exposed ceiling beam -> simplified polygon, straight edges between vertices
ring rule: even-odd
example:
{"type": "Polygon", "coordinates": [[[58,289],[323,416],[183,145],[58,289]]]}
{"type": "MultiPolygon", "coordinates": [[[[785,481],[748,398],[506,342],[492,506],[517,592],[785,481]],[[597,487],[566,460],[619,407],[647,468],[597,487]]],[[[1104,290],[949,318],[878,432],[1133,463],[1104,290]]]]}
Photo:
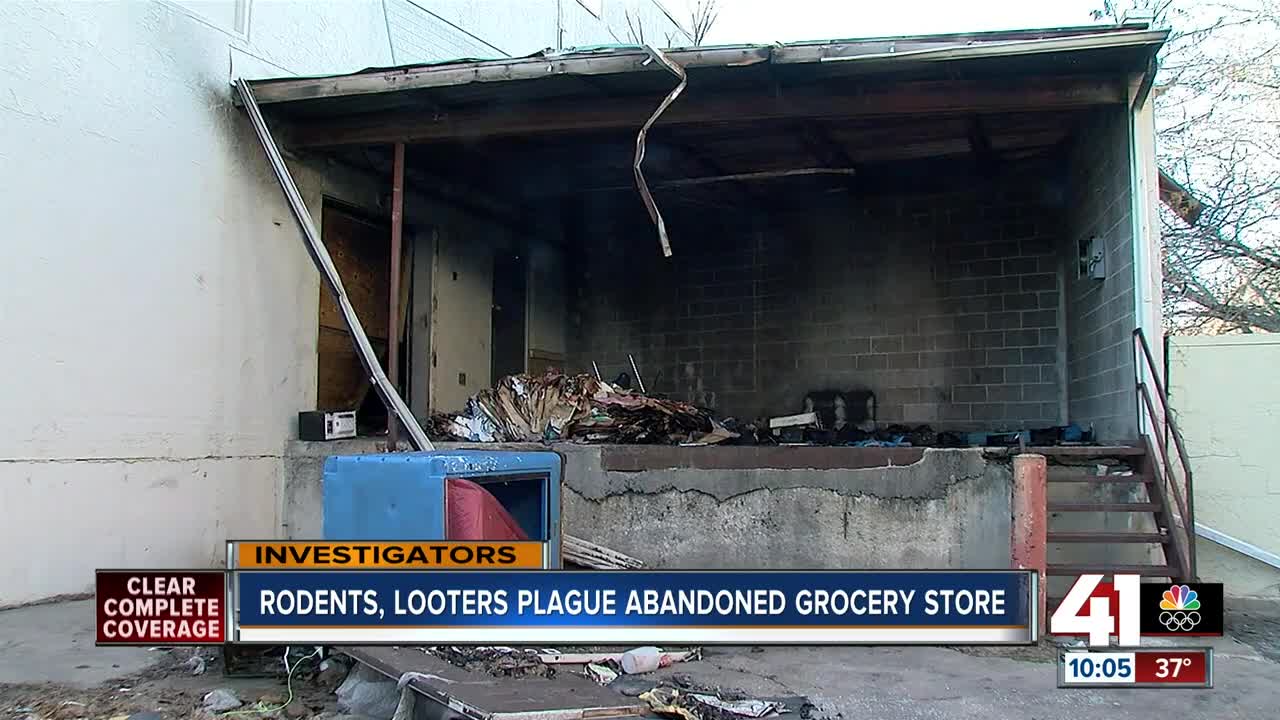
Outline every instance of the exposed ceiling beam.
{"type": "Polygon", "coordinates": [[[810,121],[799,124],[798,135],[808,151],[816,161],[828,167],[849,167],[854,165],[854,161],[843,146],[833,140],[829,134],[817,123],[810,121]]]}
{"type": "MultiPolygon", "coordinates": [[[[810,120],[801,123],[798,129],[798,134],[806,150],[814,157],[816,161],[829,168],[842,167],[852,168],[856,165],[846,148],[832,139],[831,135],[817,122],[810,120]]],[[[851,174],[846,180],[846,185],[852,190],[856,190],[858,186],[858,179],[851,174]]]]}
{"type": "Polygon", "coordinates": [[[999,158],[992,146],[991,139],[980,117],[974,116],[969,124],[968,133],[969,148],[974,157],[979,174],[985,176],[992,176],[996,174],[999,163],[999,158]]]}
{"type": "MultiPolygon", "coordinates": [[[[671,106],[656,123],[662,127],[718,122],[741,123],[785,119],[866,117],[929,114],[960,114],[1059,110],[1126,102],[1125,87],[1113,78],[1085,77],[1041,77],[1028,80],[992,82],[955,81],[843,84],[838,89],[804,90],[773,96],[741,91],[699,95],[694,91],[671,106]]],[[[397,142],[424,143],[565,132],[639,128],[658,101],[651,97],[605,99],[587,104],[579,102],[489,106],[432,116],[424,113],[376,113],[331,121],[296,125],[291,144],[297,148],[397,142]]]]}

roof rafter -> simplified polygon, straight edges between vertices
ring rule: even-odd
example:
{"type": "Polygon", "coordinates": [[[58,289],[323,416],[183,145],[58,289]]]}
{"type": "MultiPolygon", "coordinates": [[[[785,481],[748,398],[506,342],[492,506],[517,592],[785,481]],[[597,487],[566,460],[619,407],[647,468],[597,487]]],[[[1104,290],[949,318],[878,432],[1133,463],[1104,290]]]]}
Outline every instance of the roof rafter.
{"type": "MultiPolygon", "coordinates": [[[[964,114],[990,112],[1047,111],[1122,103],[1126,100],[1125,87],[1117,79],[1095,76],[1059,76],[993,81],[938,81],[883,83],[842,83],[838,88],[804,89],[771,96],[749,91],[722,92],[702,97],[693,92],[669,108],[656,124],[661,127],[718,122],[742,123],[784,119],[869,117],[922,114],[964,114]]],[[[384,113],[297,124],[291,140],[294,147],[316,147],[395,142],[422,143],[640,127],[657,100],[651,96],[604,99],[586,106],[581,103],[533,103],[501,107],[485,106],[432,116],[410,112],[384,113]]]]}

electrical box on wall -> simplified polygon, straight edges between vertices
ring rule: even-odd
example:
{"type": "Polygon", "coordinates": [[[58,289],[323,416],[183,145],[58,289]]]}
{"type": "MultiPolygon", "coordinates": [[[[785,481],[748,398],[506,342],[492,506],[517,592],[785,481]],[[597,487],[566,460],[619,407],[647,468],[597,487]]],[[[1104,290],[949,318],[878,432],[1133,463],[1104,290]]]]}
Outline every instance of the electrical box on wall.
{"type": "Polygon", "coordinates": [[[1079,255],[1078,278],[1101,279],[1106,279],[1105,258],[1105,245],[1100,237],[1093,236],[1085,240],[1080,240],[1079,245],[1079,255]]]}

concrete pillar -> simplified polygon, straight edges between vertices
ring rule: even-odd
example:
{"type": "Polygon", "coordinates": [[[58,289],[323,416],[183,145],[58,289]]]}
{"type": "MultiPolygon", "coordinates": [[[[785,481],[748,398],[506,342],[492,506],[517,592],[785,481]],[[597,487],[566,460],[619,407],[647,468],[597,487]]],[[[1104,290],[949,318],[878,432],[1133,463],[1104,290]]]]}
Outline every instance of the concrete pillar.
{"type": "Polygon", "coordinates": [[[1012,555],[1012,567],[1019,569],[1034,569],[1039,575],[1039,624],[1042,634],[1046,629],[1046,617],[1047,580],[1046,575],[1047,553],[1047,478],[1046,457],[1036,454],[1019,454],[1013,458],[1012,533],[1011,543],[1012,555]]]}

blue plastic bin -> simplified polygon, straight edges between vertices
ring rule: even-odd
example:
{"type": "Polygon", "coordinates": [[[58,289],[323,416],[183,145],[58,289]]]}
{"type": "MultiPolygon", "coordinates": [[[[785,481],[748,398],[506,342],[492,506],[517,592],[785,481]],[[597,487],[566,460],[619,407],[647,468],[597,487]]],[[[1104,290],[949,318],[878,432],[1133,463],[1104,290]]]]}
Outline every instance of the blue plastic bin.
{"type": "Polygon", "coordinates": [[[550,566],[560,568],[560,487],[564,459],[556,452],[451,450],[443,451],[333,456],[326,458],[323,475],[323,534],[328,540],[446,540],[445,481],[449,478],[463,478],[482,485],[505,506],[530,539],[549,543],[550,566]]]}

